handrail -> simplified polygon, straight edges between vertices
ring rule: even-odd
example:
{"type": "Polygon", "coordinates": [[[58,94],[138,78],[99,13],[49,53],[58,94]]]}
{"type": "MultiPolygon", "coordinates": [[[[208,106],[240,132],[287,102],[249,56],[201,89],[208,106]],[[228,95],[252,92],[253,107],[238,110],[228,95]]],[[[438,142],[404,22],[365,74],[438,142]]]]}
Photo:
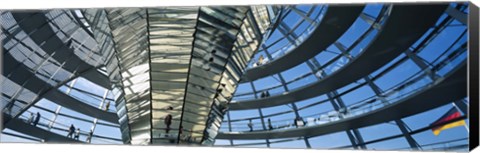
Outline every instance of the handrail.
{"type": "Polygon", "coordinates": [[[364,5],[354,5],[352,6],[344,7],[334,6],[329,6],[328,10],[322,20],[329,21],[327,22],[321,22],[309,36],[292,51],[275,60],[250,69],[245,72],[240,81],[240,82],[251,81],[279,72],[297,65],[310,58],[314,55],[321,51],[337,40],[350,26],[354,22],[358,15],[363,11],[364,5]]]}
{"type": "Polygon", "coordinates": [[[347,129],[364,127],[392,120],[396,118],[402,118],[428,110],[439,107],[457,99],[460,99],[468,95],[466,90],[467,84],[466,73],[467,71],[466,62],[464,62],[448,73],[445,78],[439,79],[436,83],[413,94],[394,103],[390,103],[374,110],[366,112],[361,112],[352,116],[346,116],[342,119],[320,125],[312,126],[307,126],[295,129],[279,130],[260,132],[225,132],[217,134],[217,138],[222,139],[265,139],[284,138],[302,136],[307,136],[312,137],[345,130],[347,129]],[[430,100],[429,102],[418,103],[418,101],[425,101],[430,100]],[[452,87],[457,90],[452,91],[452,87]]]}
{"type": "MultiPolygon", "coordinates": [[[[369,36],[372,32],[376,30],[374,27],[375,24],[379,24],[383,21],[387,19],[389,14],[388,7],[386,6],[388,8],[384,8],[383,14],[377,16],[377,17],[374,23],[372,23],[362,35],[348,48],[346,52],[350,53],[353,49],[369,36]]],[[[324,69],[329,66],[342,57],[342,53],[332,58],[325,64],[320,67],[319,67],[312,71],[307,72],[287,82],[285,82],[285,85],[291,84],[298,81],[302,80],[302,79],[315,74],[318,71],[324,69]]],[[[238,97],[243,96],[260,93],[266,91],[271,90],[276,88],[280,88],[284,85],[280,84],[267,88],[259,90],[257,90],[256,89],[257,93],[250,92],[244,93],[238,93],[234,96],[238,97]]],[[[237,99],[240,100],[247,100],[245,99],[237,99]]]]}
{"type": "MultiPolygon", "coordinates": [[[[397,138],[404,136],[403,134],[397,134],[399,135],[390,136],[373,140],[363,143],[364,145],[378,142],[385,141],[397,138]]],[[[427,144],[421,145],[422,147],[435,145],[447,143],[460,141],[464,140],[468,140],[468,138],[461,138],[459,139],[449,140],[441,142],[427,144]]],[[[432,126],[430,125],[429,125],[422,128],[417,129],[409,132],[409,134],[415,134],[429,130],[431,130],[432,126]]],[[[261,142],[263,143],[248,143],[244,144],[224,145],[214,145],[217,146],[244,146],[255,145],[266,144],[266,142],[261,142]]],[[[467,119],[466,115],[461,117],[454,120],[439,124],[439,125],[443,125],[458,121],[459,120],[467,119]]],[[[292,138],[282,141],[282,140],[279,142],[286,142],[291,141],[300,140],[300,138],[292,138]]],[[[337,147],[331,149],[342,149],[352,147],[352,145],[347,145],[345,146],[337,147]]],[[[390,149],[393,150],[398,150],[411,149],[409,146],[408,148],[404,148],[390,149]]],[[[277,141],[272,141],[271,139],[270,144],[275,143],[277,143],[277,141]]]]}
{"type": "MultiPolygon", "coordinates": [[[[410,85],[414,84],[420,81],[425,81],[427,75],[423,72],[427,70],[421,70],[406,78],[406,79],[387,89],[379,96],[371,96],[357,102],[348,106],[347,105],[347,110],[352,110],[366,107],[367,106],[373,107],[372,104],[381,100],[379,99],[383,99],[387,100],[387,97],[395,94],[402,91],[410,85]]],[[[443,57],[447,57],[437,64],[433,70],[436,71],[440,70],[448,64],[445,64],[458,58],[461,54],[466,52],[466,47],[467,46],[463,45],[450,54],[446,55],[445,53],[440,56],[436,58],[438,59],[443,57]]],[[[330,115],[333,112],[339,114],[339,112],[334,110],[330,110],[332,111],[327,111],[316,114],[311,115],[303,116],[305,118],[319,116],[326,114],[330,115]]],[[[232,120],[229,123],[233,125],[237,124],[241,124],[245,125],[245,123],[233,123],[236,122],[240,122],[245,121],[251,119],[258,119],[259,117],[253,118],[248,118],[232,120]]],[[[291,118],[292,119],[288,119],[272,121],[271,123],[278,123],[287,121],[287,124],[289,125],[283,125],[279,127],[289,127],[293,125],[293,122],[291,125],[288,121],[292,121],[295,119],[291,118]]],[[[392,99],[398,99],[399,97],[403,97],[416,91],[420,90],[420,87],[408,92],[401,96],[392,99]]],[[[254,125],[259,124],[261,125],[262,122],[254,122],[253,121],[254,125]]],[[[428,87],[428,84],[423,85],[428,87]]],[[[444,51],[448,53],[448,50],[444,51]]],[[[434,81],[430,83],[436,83],[434,81]]],[[[319,117],[318,120],[322,120],[319,117]]],[[[323,100],[326,101],[328,100],[323,100]]],[[[341,115],[336,115],[339,116],[341,115]]]]}
{"type": "MultiPolygon", "coordinates": [[[[269,54],[273,56],[281,56],[286,54],[292,50],[299,45],[296,43],[300,43],[305,40],[305,36],[306,37],[314,31],[314,27],[315,29],[319,24],[323,18],[325,13],[325,12],[329,9],[325,6],[321,5],[323,6],[316,6],[312,7],[312,10],[318,8],[321,10],[315,16],[314,22],[315,21],[317,22],[314,24],[310,24],[307,28],[303,29],[299,36],[297,38],[294,45],[292,41],[288,41],[288,43],[282,44],[281,47],[275,47],[277,48],[281,48],[269,54]],[[280,55],[275,55],[275,54],[279,54],[280,55]]],[[[298,28],[301,24],[301,23],[306,22],[304,18],[294,25],[292,29],[290,29],[291,31],[286,34],[287,36],[281,38],[259,49],[258,53],[265,51],[272,47],[283,40],[287,39],[288,36],[292,35],[293,32],[294,34],[294,30],[298,28]]],[[[253,63],[255,63],[255,60],[251,60],[248,66],[252,66],[253,63]]],[[[252,68],[254,67],[251,67],[246,69],[247,71],[252,68]]],[[[283,17],[284,20],[288,14],[283,17]]],[[[306,14],[310,16],[310,12],[306,14]]],[[[269,40],[265,40],[264,42],[268,41],[269,40]]],[[[273,61],[276,58],[274,57],[273,61]]],[[[284,22],[283,20],[280,22],[284,22]]],[[[278,28],[274,30],[278,30],[278,28]]]]}
{"type": "Polygon", "coordinates": [[[361,53],[358,57],[354,59],[346,66],[344,66],[330,75],[320,80],[313,84],[306,85],[299,89],[280,95],[271,96],[266,98],[244,101],[245,102],[230,103],[229,107],[232,110],[237,110],[250,109],[262,107],[271,107],[306,99],[323,94],[333,89],[337,89],[363,77],[375,71],[399,55],[415,42],[425,32],[431,27],[442,13],[446,5],[412,6],[394,5],[389,20],[385,22],[385,27],[381,29],[380,34],[369,45],[366,50],[361,53]],[[423,12],[422,16],[414,15],[414,12],[423,12]],[[427,12],[425,8],[429,8],[429,10],[436,10],[427,12]],[[385,50],[389,50],[379,53],[378,50],[385,50]],[[412,26],[403,26],[407,23],[412,26]],[[403,39],[400,42],[396,39],[403,39]],[[424,22],[421,24],[417,23],[419,22],[424,22]],[[367,67],[363,66],[365,65],[370,65],[367,67]],[[395,44],[393,49],[392,44],[395,44]],[[408,23],[404,21],[409,20],[408,23]]]}
{"type": "MultiPolygon", "coordinates": [[[[52,121],[52,120],[43,116],[41,116],[41,117],[38,124],[40,127],[44,127],[42,129],[48,130],[49,128],[49,124],[54,121],[52,121]]],[[[61,123],[55,122],[53,122],[57,125],[61,127],[57,127],[53,126],[50,128],[66,132],[68,132],[70,126],[61,123]]],[[[123,141],[120,139],[103,136],[93,134],[92,138],[95,137],[112,140],[117,141],[123,141]]],[[[24,114],[23,114],[17,119],[19,119],[28,124],[27,121],[29,117],[24,114]]],[[[89,132],[90,131],[86,131],[80,130],[80,135],[87,136],[88,136],[89,132]]],[[[28,111],[26,111],[28,115],[28,113],[32,113],[34,112],[28,111]]],[[[59,134],[58,132],[57,134],[59,134]]]]}

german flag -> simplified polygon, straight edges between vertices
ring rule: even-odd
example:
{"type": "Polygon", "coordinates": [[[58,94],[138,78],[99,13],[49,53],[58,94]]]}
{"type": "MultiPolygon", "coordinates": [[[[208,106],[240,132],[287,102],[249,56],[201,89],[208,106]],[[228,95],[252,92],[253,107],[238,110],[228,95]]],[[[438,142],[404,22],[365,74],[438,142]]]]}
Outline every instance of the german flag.
{"type": "Polygon", "coordinates": [[[442,130],[443,130],[459,126],[467,125],[466,124],[464,120],[461,120],[450,123],[443,125],[439,125],[440,124],[456,119],[461,117],[461,113],[454,107],[452,107],[449,111],[440,118],[431,124],[433,126],[432,131],[434,135],[438,136],[442,130]],[[434,126],[437,125],[438,125],[440,126],[434,126]]]}

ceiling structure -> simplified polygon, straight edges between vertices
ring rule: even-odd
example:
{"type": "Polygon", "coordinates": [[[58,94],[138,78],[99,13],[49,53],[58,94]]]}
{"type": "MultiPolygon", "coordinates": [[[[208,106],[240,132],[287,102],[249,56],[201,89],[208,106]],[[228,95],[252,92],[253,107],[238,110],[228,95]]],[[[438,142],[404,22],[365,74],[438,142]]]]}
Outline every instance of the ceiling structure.
{"type": "Polygon", "coordinates": [[[280,8],[268,6],[240,6],[236,7],[171,7],[142,9],[138,8],[124,9],[84,10],[85,19],[93,31],[101,31],[107,35],[93,37],[98,38],[109,37],[118,65],[121,89],[124,93],[123,98],[126,102],[116,106],[125,108],[125,113],[118,115],[127,117],[119,123],[125,127],[121,131],[130,133],[130,140],[126,136],[123,140],[133,144],[204,143],[211,143],[216,134],[224,113],[221,107],[226,105],[230,101],[247,63],[255,52],[262,41],[265,33],[271,27],[271,22],[280,8]],[[171,126],[165,123],[171,118],[171,126]]]}
{"type": "Polygon", "coordinates": [[[428,127],[418,130],[411,130],[404,119],[451,103],[465,114],[468,107],[466,91],[448,92],[449,87],[465,89],[466,75],[466,14],[467,6],[460,3],[426,5],[364,4],[346,6],[324,5],[272,6],[212,6],[190,7],[121,8],[30,11],[1,11],[3,66],[1,81],[3,128],[26,134],[20,135],[4,130],[1,134],[8,134],[34,141],[90,142],[91,138],[136,145],[175,145],[179,144],[235,146],[266,145],[303,141],[307,148],[312,148],[310,141],[327,134],[345,133],[351,143],[340,148],[367,149],[370,143],[389,141],[389,137],[373,140],[363,139],[364,127],[381,125],[392,121],[401,138],[407,142],[409,149],[422,150],[422,145],[414,136],[416,131],[425,131],[428,127]],[[418,72],[388,90],[378,81],[400,71],[398,66],[408,62],[413,63],[418,72]],[[436,48],[439,52],[429,53],[430,47],[451,27],[457,27],[464,32],[460,35],[449,34],[456,41],[436,48]],[[90,123],[91,127],[77,126],[82,128],[81,136],[85,141],[65,138],[72,120],[90,123]],[[48,112],[42,114],[38,127],[28,125],[35,111],[48,112]],[[373,94],[368,99],[358,101],[346,100],[352,92],[358,96],[373,94]],[[305,122],[308,126],[300,127],[290,122],[303,117],[313,119],[305,122]],[[405,109],[413,106],[422,106],[408,111],[394,112],[400,108],[405,109]],[[118,129],[120,133],[113,134],[104,129],[118,129]],[[417,105],[417,101],[436,101],[417,105]],[[373,91],[366,94],[361,92],[366,88],[373,91]],[[326,113],[317,110],[331,108],[326,113]],[[429,61],[429,56],[436,57],[435,61],[429,61]]]}
{"type": "MultiPolygon", "coordinates": [[[[276,17],[282,7],[278,6],[234,6],[230,7],[178,7],[88,9],[71,11],[66,10],[8,13],[24,33],[32,34],[30,38],[43,49],[50,58],[44,58],[39,66],[28,68],[19,68],[15,65],[23,66],[22,62],[16,62],[16,57],[7,57],[9,63],[18,63],[7,69],[7,79],[24,86],[10,96],[10,101],[19,99],[20,92],[27,91],[38,93],[33,100],[25,99],[23,103],[10,103],[6,110],[6,124],[15,119],[41,99],[53,92],[58,92],[57,88],[67,84],[73,86],[76,79],[80,76],[111,91],[104,93],[113,95],[118,118],[107,119],[107,121],[119,124],[124,143],[138,144],[175,144],[179,143],[198,144],[211,144],[220,126],[225,110],[248,63],[257,50],[267,32],[273,28],[276,17]],[[58,70],[46,75],[56,83],[49,80],[39,80],[35,73],[29,73],[29,69],[39,69],[46,61],[58,62],[58,70]],[[89,56],[73,56],[65,53],[73,53],[80,49],[89,56]],[[66,73],[70,77],[59,78],[58,71],[66,73]],[[78,59],[78,57],[92,58],[92,60],[78,59]],[[68,20],[77,24],[67,24],[68,20]],[[63,38],[57,34],[63,32],[63,38]],[[89,38],[84,40],[80,35],[89,38]],[[54,37],[49,40],[47,36],[54,37]],[[41,86],[46,88],[35,88],[41,86]]],[[[93,111],[86,114],[98,114],[95,120],[100,119],[105,120],[107,113],[86,105],[93,111]]],[[[10,30],[5,26],[10,37],[6,39],[4,49],[10,51],[8,43],[19,31],[10,30]]],[[[50,100],[66,105],[61,99],[51,96],[50,100]]],[[[99,108],[104,108],[107,104],[105,95],[99,108]]],[[[59,94],[68,97],[68,92],[59,94]]],[[[32,49],[32,54],[39,52],[32,49]]],[[[77,100],[73,98],[72,105],[77,100]]],[[[75,104],[69,109],[75,109],[75,104]]]]}

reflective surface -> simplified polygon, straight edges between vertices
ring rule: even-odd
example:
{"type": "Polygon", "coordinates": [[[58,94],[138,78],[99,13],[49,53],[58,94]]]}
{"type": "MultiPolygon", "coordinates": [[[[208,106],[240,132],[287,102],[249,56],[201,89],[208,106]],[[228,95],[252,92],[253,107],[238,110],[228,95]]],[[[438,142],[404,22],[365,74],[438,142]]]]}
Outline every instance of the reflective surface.
{"type": "MultiPolygon", "coordinates": [[[[336,9],[332,5],[242,6],[80,9],[73,10],[13,11],[1,11],[2,42],[3,46],[2,100],[1,105],[3,117],[2,142],[64,142],[73,143],[159,145],[190,145],[252,147],[346,149],[464,151],[468,148],[468,129],[460,127],[445,130],[437,137],[431,133],[431,124],[453,107],[461,114],[460,120],[466,119],[469,97],[463,96],[452,101],[416,101],[420,107],[427,103],[436,106],[400,117],[393,110],[389,122],[376,122],[375,113],[397,106],[412,105],[410,101],[427,92],[436,91],[437,85],[448,84],[449,77],[461,71],[467,59],[467,27],[462,18],[468,14],[468,5],[461,3],[443,3],[420,6],[403,6],[392,4],[366,4],[360,13],[353,14],[355,18],[334,42],[319,50],[298,50],[299,46],[308,41],[315,31],[332,22],[327,15],[336,9]],[[326,82],[331,78],[346,76],[357,77],[353,71],[347,72],[352,66],[367,68],[376,66],[366,64],[354,65],[375,53],[391,51],[399,53],[374,70],[355,70],[365,72],[359,78],[338,87],[321,86],[318,91],[303,91],[307,88],[326,82]],[[310,51],[319,53],[298,64],[271,73],[266,70],[261,72],[263,77],[245,79],[245,74],[261,69],[269,69],[268,65],[301,53],[310,51]],[[385,38],[387,31],[394,31],[392,22],[427,28],[415,32],[413,43],[402,37],[385,38]],[[399,50],[391,49],[370,51],[379,42],[383,41],[379,38],[391,40],[392,48],[407,48],[399,50]],[[419,12],[429,10],[425,15],[399,17],[396,13],[403,7],[419,12]],[[340,130],[324,133],[307,131],[320,131],[341,125],[340,130]],[[425,25],[410,24],[409,20],[425,20],[425,25]],[[364,126],[350,126],[360,120],[364,126]],[[363,120],[364,115],[372,118],[363,120]],[[314,93],[309,98],[303,96],[314,93]],[[275,97],[283,97],[275,102],[275,97]],[[431,13],[439,10],[440,14],[431,13]]],[[[371,64],[382,59],[372,59],[371,64]]]]}

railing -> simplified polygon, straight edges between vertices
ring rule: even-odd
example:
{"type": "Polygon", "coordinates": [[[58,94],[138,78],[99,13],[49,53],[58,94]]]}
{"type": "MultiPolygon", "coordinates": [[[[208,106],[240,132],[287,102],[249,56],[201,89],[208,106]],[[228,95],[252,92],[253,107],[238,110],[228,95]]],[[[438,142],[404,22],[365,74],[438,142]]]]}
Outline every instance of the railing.
{"type": "MultiPolygon", "coordinates": [[[[447,140],[445,141],[421,145],[421,150],[427,151],[429,150],[442,151],[463,150],[467,150],[469,145],[461,142],[466,140],[468,144],[468,138],[458,138],[460,139],[447,140]]],[[[403,134],[399,134],[397,135],[389,136],[368,141],[363,143],[362,145],[366,145],[375,143],[382,142],[398,138],[405,136],[403,134]]],[[[413,135],[421,133],[426,131],[430,131],[433,127],[435,125],[429,125],[409,132],[409,134],[413,135]]],[[[297,138],[293,138],[276,141],[271,139],[270,140],[269,144],[270,144],[293,141],[298,140],[304,140],[300,137],[295,137],[297,138]]],[[[233,145],[234,146],[246,146],[246,147],[254,145],[258,145],[267,144],[266,142],[261,142],[259,143],[251,143],[237,144],[233,145]]],[[[461,117],[450,121],[448,121],[439,125],[444,125],[452,123],[457,121],[466,119],[466,115],[461,117]]],[[[354,147],[351,145],[346,145],[348,146],[343,146],[332,148],[330,149],[342,149],[354,147]]],[[[388,149],[391,150],[412,150],[411,146],[406,148],[402,148],[388,149]]],[[[232,145],[215,145],[217,146],[221,146],[225,147],[228,146],[232,146],[232,145]]],[[[375,150],[375,148],[368,148],[366,149],[371,149],[375,150]]],[[[358,144],[356,145],[360,145],[362,144],[358,144]]]]}
{"type": "MultiPolygon", "coordinates": [[[[60,132],[54,132],[54,133],[62,135],[64,133],[60,133],[63,132],[67,132],[68,133],[70,126],[66,125],[61,123],[55,122],[43,116],[42,115],[37,125],[37,127],[38,127],[45,130],[50,131],[50,129],[54,129],[60,131],[62,131],[60,132]],[[49,125],[53,122],[53,123],[58,126],[51,126],[49,129],[49,125]]],[[[24,114],[29,114],[34,112],[26,111],[27,112],[23,114],[17,118],[28,124],[31,124],[32,122],[29,123],[28,121],[30,117],[24,114]]],[[[114,138],[107,137],[98,135],[92,135],[91,139],[92,138],[97,137],[95,138],[107,139],[115,141],[122,141],[122,140],[114,138]]],[[[89,131],[80,130],[80,135],[88,137],[89,133],[89,131]]]]}
{"type": "MultiPolygon", "coordinates": [[[[286,86],[303,81],[307,81],[299,84],[295,84],[295,86],[300,87],[307,85],[307,84],[315,81],[308,81],[304,79],[316,74],[323,72],[330,74],[338,70],[342,67],[348,64],[351,60],[350,58],[344,57],[342,53],[338,53],[337,57],[332,58],[322,66],[315,69],[314,71],[310,71],[300,75],[297,77],[285,83],[286,86]]],[[[351,55],[352,59],[358,56],[371,41],[378,33],[378,29],[374,29],[374,25],[379,24],[383,25],[388,18],[389,12],[387,8],[383,8],[383,14],[378,15],[375,23],[371,24],[368,28],[360,37],[360,38],[349,47],[346,52],[351,55]]],[[[241,101],[254,99],[256,98],[252,95],[267,91],[283,88],[283,85],[280,83],[270,87],[256,91],[257,93],[250,92],[244,93],[236,93],[232,102],[241,102],[241,101]]],[[[271,95],[279,95],[285,92],[271,92],[271,95]]],[[[355,22],[361,22],[359,19],[355,22]]],[[[288,88],[291,90],[297,88],[288,88]]],[[[323,50],[326,52],[329,50],[323,50]]]]}
{"type": "MultiPolygon", "coordinates": [[[[440,151],[450,151],[452,147],[457,146],[464,146],[464,149],[468,149],[468,144],[462,143],[463,141],[467,141],[468,143],[468,138],[459,138],[461,139],[456,139],[444,141],[433,143],[426,144],[420,145],[423,151],[429,150],[440,151]],[[460,143],[460,145],[457,144],[460,143]]],[[[394,150],[411,150],[411,148],[409,147],[407,148],[401,148],[391,149],[394,150]]]]}
{"type": "MultiPolygon", "coordinates": [[[[37,125],[37,127],[45,130],[49,131],[52,129],[59,131],[57,132],[52,132],[60,135],[65,134],[61,132],[67,132],[68,134],[69,128],[70,126],[54,121],[43,116],[41,116],[37,125]],[[55,123],[53,124],[58,126],[50,126],[51,123],[55,123]]],[[[28,124],[33,124],[33,120],[32,122],[28,122],[30,116],[26,115],[33,113],[33,112],[26,110],[28,111],[26,111],[18,117],[18,119],[28,124]]],[[[115,138],[114,138],[103,136],[93,134],[92,139],[95,138],[101,138],[98,140],[102,141],[101,139],[113,140],[114,141],[119,141],[121,142],[122,140],[115,138]]],[[[80,135],[87,136],[88,136],[89,131],[86,131],[80,130],[80,135]]],[[[20,107],[15,105],[14,105],[13,107],[20,107]]]]}
{"type": "MultiPolygon", "coordinates": [[[[301,18],[301,20],[296,21],[296,24],[291,27],[290,31],[285,31],[288,33],[284,37],[276,38],[275,39],[278,39],[261,48],[258,53],[263,52],[269,50],[276,50],[270,53],[273,59],[275,59],[283,55],[284,55],[292,50],[304,41],[314,30],[320,23],[322,19],[328,8],[323,5],[319,6],[313,6],[306,15],[308,18],[312,18],[310,13],[312,13],[317,9],[321,10],[315,15],[313,15],[313,21],[315,22],[302,30],[301,30],[300,34],[297,38],[293,38],[293,36],[298,27],[304,22],[307,22],[305,18],[301,18]],[[287,36],[296,40],[293,42],[287,40],[287,43],[280,43],[287,39],[287,36]]],[[[285,22],[284,20],[290,15],[291,11],[297,8],[288,8],[287,13],[281,18],[282,20],[280,24],[285,22]]],[[[247,67],[247,70],[254,67],[254,63],[256,63],[256,60],[251,60],[247,67]]],[[[272,31],[274,33],[279,30],[280,27],[278,27],[272,31]]],[[[274,38],[267,38],[264,42],[272,41],[268,39],[272,39],[274,38]]],[[[295,22],[293,21],[285,21],[288,22],[295,22]]],[[[263,65],[264,64],[268,61],[264,61],[263,65]]],[[[294,5],[290,7],[295,7],[294,5]]]]}
{"type": "MultiPolygon", "coordinates": [[[[380,96],[372,96],[350,105],[345,109],[337,111],[334,110],[306,116],[301,116],[306,119],[307,117],[306,126],[318,125],[327,123],[364,114],[383,107],[387,105],[392,104],[421,90],[437,84],[439,79],[432,81],[426,73],[424,72],[428,70],[421,70],[397,84],[386,90],[380,96]]],[[[443,58],[444,60],[435,65],[433,71],[447,71],[449,72],[458,66],[462,62],[452,63],[452,61],[465,60],[466,50],[465,45],[448,54],[443,54],[437,59],[443,58]]],[[[271,130],[294,128],[294,119],[284,119],[270,122],[274,128],[271,130]]],[[[244,122],[240,123],[230,122],[232,131],[250,131],[247,120],[248,118],[244,120],[238,120],[235,122],[244,122]]],[[[264,130],[262,122],[252,122],[253,126],[252,131],[258,131],[258,129],[264,130]]],[[[224,129],[229,127],[223,127],[221,131],[228,131],[224,129]]],[[[224,122],[223,124],[228,124],[224,122]]]]}
{"type": "MultiPolygon", "coordinates": [[[[39,75],[35,76],[44,81],[52,86],[59,84],[63,80],[68,80],[73,74],[64,70],[63,65],[50,59],[56,53],[52,53],[49,58],[45,57],[43,62],[39,65],[29,66],[29,64],[25,64],[24,61],[18,61],[21,63],[18,65],[24,65],[35,71],[34,75],[35,74],[39,75]],[[45,68],[45,61],[51,62],[53,64],[48,66],[50,67],[53,65],[57,66],[54,69],[50,68],[45,68]]],[[[61,39],[60,35],[65,36],[70,34],[67,32],[72,32],[71,30],[66,32],[60,25],[60,21],[62,24],[66,22],[66,19],[70,17],[67,13],[60,11],[50,11],[44,14],[47,20],[43,26],[50,26],[54,31],[57,35],[53,35],[48,38],[49,39],[53,38],[57,36],[61,39]]],[[[76,45],[76,47],[73,47],[75,51],[84,51],[82,55],[81,57],[86,57],[83,59],[86,62],[90,61],[94,56],[95,52],[85,47],[86,40],[79,42],[71,37],[67,37],[69,38],[62,41],[70,47],[72,47],[72,45],[76,45]],[[84,50],[89,50],[85,52],[84,50]],[[72,44],[73,41],[75,44],[72,44]]],[[[30,104],[25,105],[26,108],[18,107],[14,110],[9,107],[8,106],[8,110],[3,110],[3,112],[8,112],[9,114],[13,114],[17,115],[24,111],[24,109],[28,108],[30,104]]],[[[77,54],[73,52],[69,54],[67,59],[75,57],[77,54]]],[[[25,60],[30,59],[31,54],[33,56],[35,52],[31,52],[26,58],[25,60]]],[[[42,92],[38,93],[37,98],[42,95],[42,92]]],[[[18,43],[24,43],[22,40],[18,43]]],[[[17,54],[23,51],[15,52],[17,54]]],[[[71,25],[67,21],[67,25],[71,25]]],[[[12,56],[15,53],[11,52],[12,56]]],[[[15,100],[11,100],[10,103],[11,103],[15,100]]],[[[36,45],[35,43],[29,45],[36,45]]],[[[23,20],[29,20],[27,18],[23,20]]],[[[50,89],[44,89],[47,91],[50,89]]],[[[24,38],[29,38],[28,36],[24,38]]],[[[27,47],[27,45],[23,45],[27,47]]]]}
{"type": "MultiPolygon", "coordinates": [[[[315,71],[311,71],[285,83],[285,85],[290,85],[297,82],[304,81],[304,83],[298,84],[294,86],[301,87],[309,84],[306,83],[313,81],[305,81],[305,79],[312,75],[316,75],[321,72],[332,73],[341,68],[339,67],[344,66],[351,61],[347,58],[340,55],[335,57],[331,60],[321,67],[316,69],[315,71]]],[[[271,87],[259,90],[256,90],[256,93],[252,91],[244,93],[236,93],[232,102],[240,102],[255,99],[254,93],[255,95],[269,90],[271,95],[275,95],[286,94],[283,91],[283,85],[280,83],[271,87]]],[[[448,20],[444,20],[448,22],[444,26],[436,27],[439,30],[435,33],[437,34],[441,33],[446,27],[452,25],[452,19],[448,20]]],[[[352,46],[349,50],[359,48],[357,45],[361,43],[365,43],[366,41],[360,42],[362,41],[358,40],[352,46]]],[[[431,63],[436,64],[440,58],[446,58],[441,55],[441,56],[431,63]]],[[[443,53],[446,53],[452,50],[452,47],[451,47],[443,53]]],[[[366,35],[367,31],[361,38],[370,37],[366,35]]],[[[354,57],[358,56],[359,53],[351,55],[354,57]]],[[[426,46],[430,43],[430,41],[423,45],[426,46]]],[[[467,41],[465,40],[458,40],[455,42],[463,41],[467,41]]],[[[291,90],[297,88],[288,88],[291,90]]],[[[439,71],[440,74],[444,71],[439,71]]],[[[378,22],[384,22],[384,20],[378,22]]],[[[373,29],[373,26],[369,27],[373,29]]],[[[463,35],[458,38],[462,38],[463,35]]],[[[453,44],[458,44],[457,42],[453,44]]],[[[423,47],[421,50],[425,49],[423,47]]],[[[385,12],[388,13],[388,11],[385,12]]],[[[359,51],[362,49],[358,50],[359,51]]]]}
{"type": "MultiPolygon", "coordinates": [[[[100,109],[99,107],[100,107],[102,99],[98,99],[98,97],[86,94],[87,93],[82,93],[82,95],[69,94],[69,96],[73,97],[75,99],[79,100],[81,102],[89,105],[95,107],[95,109],[100,109]],[[84,97],[87,97],[92,98],[98,100],[99,103],[94,103],[84,97]]],[[[105,99],[105,101],[103,103],[101,110],[104,111],[106,111],[112,113],[116,113],[114,105],[115,105],[114,101],[105,99]],[[105,106],[108,101],[110,104],[110,108],[109,106],[108,110],[105,110],[105,106]]],[[[82,92],[82,91],[77,90],[77,91],[82,92]]]]}
{"type": "MultiPolygon", "coordinates": [[[[314,23],[312,24],[308,24],[310,25],[303,30],[302,29],[300,35],[295,38],[295,42],[288,41],[288,43],[284,44],[281,46],[273,46],[279,43],[282,39],[285,40],[287,36],[280,39],[261,49],[263,50],[260,51],[265,51],[271,49],[274,47],[280,48],[278,49],[274,49],[275,51],[271,53],[273,60],[281,56],[282,56],[291,51],[307,38],[315,29],[321,22],[324,16],[328,9],[328,7],[324,6],[315,6],[314,10],[315,9],[320,9],[319,13],[314,17],[314,23]]],[[[302,19],[301,21],[297,21],[297,24],[293,26],[293,28],[289,31],[288,35],[292,35],[296,32],[294,32],[303,22],[307,22],[306,19],[302,19]]],[[[291,9],[295,9],[297,8],[293,8],[291,9]]],[[[290,22],[292,21],[287,21],[290,22]]]]}

